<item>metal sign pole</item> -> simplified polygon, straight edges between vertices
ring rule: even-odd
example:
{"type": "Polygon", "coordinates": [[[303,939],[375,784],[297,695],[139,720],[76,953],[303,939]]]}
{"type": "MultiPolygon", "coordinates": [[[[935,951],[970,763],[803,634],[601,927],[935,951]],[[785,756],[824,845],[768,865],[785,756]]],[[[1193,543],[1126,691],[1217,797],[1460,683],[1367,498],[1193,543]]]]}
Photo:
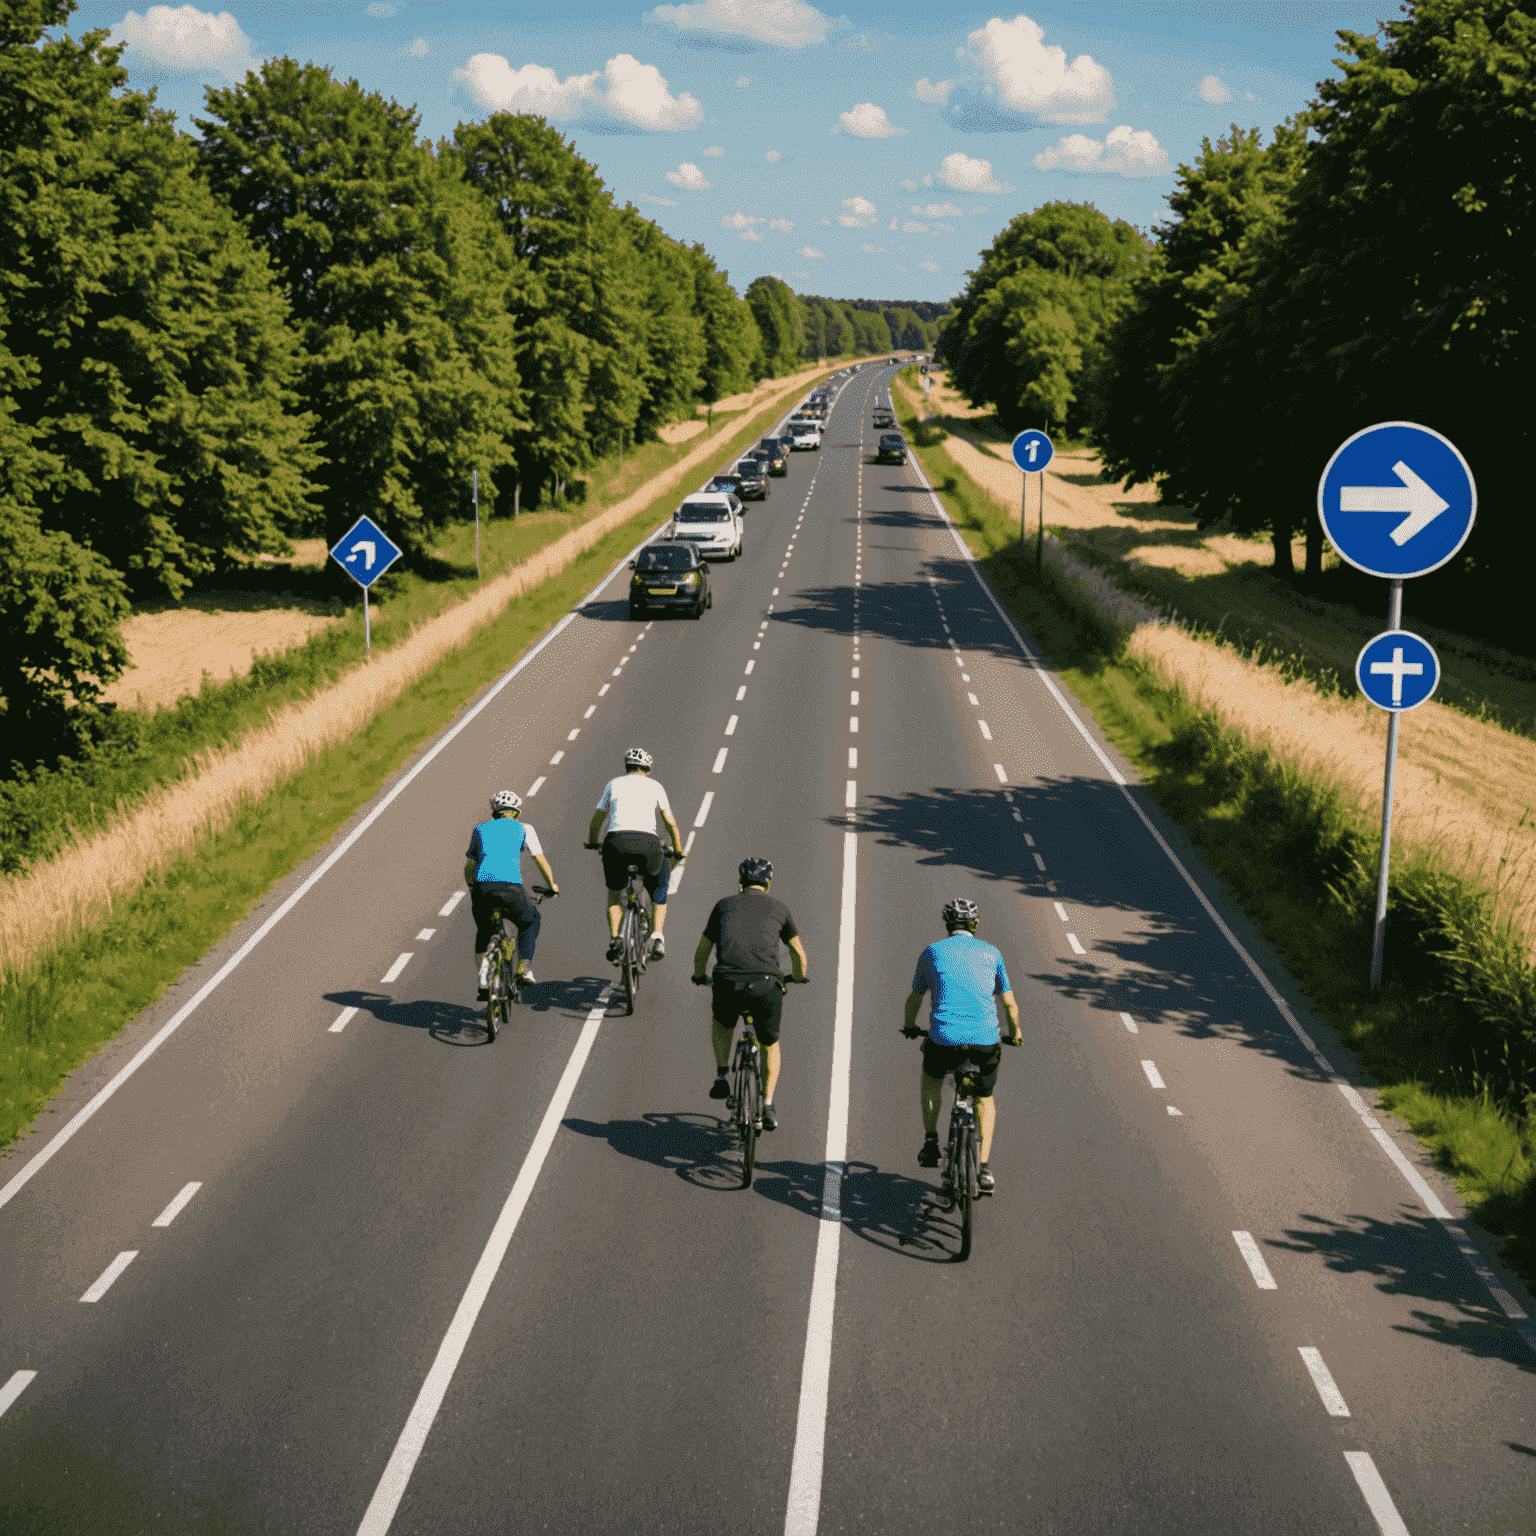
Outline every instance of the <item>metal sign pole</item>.
{"type": "Polygon", "coordinates": [[[478,512],[478,470],[476,467],[472,472],[472,499],[474,508],[477,579],[480,577],[481,571],[480,542],[480,526],[478,512]]]}
{"type": "MultiPolygon", "coordinates": [[[[1395,710],[1390,713],[1386,748],[1382,816],[1381,846],[1378,871],[1378,884],[1369,986],[1373,993],[1379,988],[1383,967],[1385,922],[1387,908],[1393,787],[1400,715],[1395,710]]],[[[1395,631],[1401,628],[1403,581],[1395,578],[1390,585],[1388,628],[1395,631]]]]}
{"type": "Polygon", "coordinates": [[[363,586],[363,600],[365,624],[365,660],[371,661],[371,629],[369,603],[369,587],[363,586]]]}
{"type": "Polygon", "coordinates": [[[1037,504],[1038,517],[1037,538],[1036,571],[1037,579],[1041,576],[1043,569],[1043,469],[1037,477],[1039,485],[1039,492],[1037,504]]]}

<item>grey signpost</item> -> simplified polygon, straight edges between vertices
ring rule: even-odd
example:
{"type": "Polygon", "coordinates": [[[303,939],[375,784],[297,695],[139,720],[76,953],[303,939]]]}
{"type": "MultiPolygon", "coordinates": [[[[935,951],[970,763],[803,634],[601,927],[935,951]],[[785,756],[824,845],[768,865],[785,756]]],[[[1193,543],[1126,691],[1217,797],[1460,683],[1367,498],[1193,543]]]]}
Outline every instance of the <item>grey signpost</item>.
{"type": "Polygon", "coordinates": [[[1428,700],[1439,679],[1438,657],[1425,641],[1402,630],[1403,581],[1435,571],[1455,556],[1469,536],[1476,512],[1476,486],[1469,466],[1451,441],[1434,430],[1411,422],[1385,422],[1357,431],[1334,452],[1319,481],[1317,505],[1323,530],[1342,559],[1360,570],[1389,580],[1388,630],[1370,640],[1357,657],[1356,675],[1362,694],[1389,714],[1383,789],[1382,828],[1370,977],[1371,990],[1379,988],[1382,973],[1389,870],[1393,788],[1400,714],[1428,700]]]}

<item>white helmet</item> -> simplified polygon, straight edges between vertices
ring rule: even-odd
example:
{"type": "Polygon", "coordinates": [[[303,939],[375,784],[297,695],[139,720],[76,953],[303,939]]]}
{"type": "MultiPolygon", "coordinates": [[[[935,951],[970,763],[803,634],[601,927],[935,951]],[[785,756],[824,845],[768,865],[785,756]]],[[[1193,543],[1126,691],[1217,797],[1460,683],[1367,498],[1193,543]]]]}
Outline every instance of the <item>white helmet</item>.
{"type": "Polygon", "coordinates": [[[625,754],[624,761],[626,768],[635,767],[650,769],[653,765],[653,756],[643,748],[636,746],[628,749],[625,754]]]}
{"type": "Polygon", "coordinates": [[[509,789],[504,789],[495,793],[491,798],[490,804],[493,812],[499,810],[519,811],[522,804],[521,798],[514,792],[509,789]]]}

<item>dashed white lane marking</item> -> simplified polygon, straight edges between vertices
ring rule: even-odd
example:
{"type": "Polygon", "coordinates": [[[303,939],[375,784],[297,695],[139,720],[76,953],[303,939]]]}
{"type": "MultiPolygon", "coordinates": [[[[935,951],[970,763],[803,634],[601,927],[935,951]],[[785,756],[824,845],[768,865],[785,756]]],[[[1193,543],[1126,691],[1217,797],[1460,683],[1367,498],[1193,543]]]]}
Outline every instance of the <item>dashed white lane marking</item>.
{"type": "Polygon", "coordinates": [[[780,589],[776,586],[772,591],[771,595],[776,597],[779,593],[780,589]]]}
{"type": "Polygon", "coordinates": [[[564,753],[563,749],[554,754],[550,761],[550,766],[557,766],[563,759],[564,753]]]}
{"type": "Polygon", "coordinates": [[[1128,1032],[1135,1034],[1139,1032],[1138,1027],[1136,1023],[1129,1013],[1121,1012],[1119,1016],[1126,1028],[1128,1032]]]}
{"type": "Polygon", "coordinates": [[[755,660],[749,660],[746,665],[744,675],[750,675],[755,667],[755,660]]]}
{"type": "MultiPolygon", "coordinates": [[[[457,907],[465,899],[467,892],[460,890],[450,896],[439,911],[439,917],[449,917],[457,907]]],[[[537,783],[543,783],[542,778],[537,783]]]]}
{"type": "MultiPolygon", "coordinates": [[[[690,831],[684,845],[683,851],[685,859],[691,853],[696,836],[696,829],[690,831]]],[[[680,870],[676,872],[680,875],[682,871],[680,870]]]]}
{"type": "Polygon", "coordinates": [[[974,707],[979,707],[979,700],[977,696],[974,692],[969,692],[967,696],[970,703],[974,707]]]}
{"type": "Polygon", "coordinates": [[[1299,1352],[1329,1415],[1336,1417],[1351,1417],[1349,1409],[1319,1352],[1315,1347],[1300,1347],[1299,1352]]]}
{"type": "Polygon", "coordinates": [[[1159,1090],[1166,1090],[1166,1085],[1153,1061],[1145,1058],[1141,1063],[1142,1068],[1152,1088],[1159,1090]]]}
{"type": "Polygon", "coordinates": [[[1007,783],[1007,777],[1001,764],[993,764],[994,770],[1000,783],[1007,783]]]}
{"type": "Polygon", "coordinates": [[[15,1402],[28,1385],[35,1379],[38,1373],[34,1370],[17,1370],[0,1389],[0,1415],[4,1414],[15,1402]]]}
{"type": "Polygon", "coordinates": [[[402,952],[381,979],[381,984],[389,984],[397,979],[413,957],[413,952],[402,952]]]}
{"type": "Polygon", "coordinates": [[[1070,946],[1074,953],[1078,955],[1085,955],[1087,952],[1075,934],[1069,931],[1066,936],[1070,946]]]}
{"type": "Polygon", "coordinates": [[[1166,1108],[1167,1115],[1171,1117],[1183,1117],[1183,1112],[1174,1106],[1168,1105],[1166,1108]]]}
{"type": "Polygon", "coordinates": [[[580,733],[580,728],[575,728],[570,731],[567,738],[568,742],[572,742],[576,740],[580,733]]]}
{"type": "Polygon", "coordinates": [[[188,1182],[154,1220],[152,1226],[158,1228],[168,1227],[176,1217],[190,1202],[202,1185],[200,1181],[188,1182]]]}
{"type": "Polygon", "coordinates": [[[956,654],[954,658],[958,667],[964,667],[963,659],[960,655],[956,654]]]}
{"type": "Polygon", "coordinates": [[[138,1255],[137,1249],[120,1253],[100,1276],[80,1298],[81,1303],[95,1303],[100,1301],[114,1282],[125,1271],[138,1255]]]}
{"type": "Polygon", "coordinates": [[[849,747],[848,752],[848,761],[847,765],[850,770],[858,768],[858,749],[855,747],[849,747]]]}
{"type": "Polygon", "coordinates": [[[1036,852],[1033,857],[1038,869],[1043,872],[1046,867],[1045,862],[1040,854],[1036,852]]]}
{"type": "Polygon", "coordinates": [[[1409,1536],[1408,1529],[1398,1513],[1387,1489],[1369,1453],[1357,1451],[1344,1453],[1348,1465],[1382,1536],[1409,1536]]]}
{"type": "Polygon", "coordinates": [[[860,702],[860,694],[858,690],[851,690],[850,695],[850,704],[854,707],[858,707],[860,702]]]}
{"type": "Polygon", "coordinates": [[[962,672],[962,680],[968,683],[972,680],[969,674],[962,672]]]}
{"type": "Polygon", "coordinates": [[[1064,922],[1069,921],[1069,917],[1063,905],[1058,901],[1053,903],[1054,908],[1060,920],[1064,922]]]}
{"type": "Polygon", "coordinates": [[[850,716],[849,723],[849,731],[852,733],[857,733],[859,729],[859,720],[857,716],[850,716]]]}
{"type": "Polygon", "coordinates": [[[357,1006],[350,1006],[341,1013],[329,1028],[328,1032],[335,1033],[341,1033],[350,1021],[357,1015],[360,1010],[357,1006]]]}
{"type": "MultiPolygon", "coordinates": [[[[620,666],[613,669],[612,676],[617,677],[621,675],[622,669],[622,662],[620,666]]],[[[604,685],[608,687],[612,685],[604,685]]]]}
{"type": "Polygon", "coordinates": [[[851,810],[855,808],[857,798],[856,781],[850,780],[846,783],[845,796],[845,808],[851,810]]]}
{"type": "Polygon", "coordinates": [[[723,772],[723,768],[728,754],[728,749],[723,747],[719,750],[712,769],[713,774],[719,774],[723,772]]]}
{"type": "Polygon", "coordinates": [[[860,668],[856,666],[851,669],[851,677],[856,680],[860,677],[860,668]]]}
{"type": "Polygon", "coordinates": [[[546,776],[539,776],[530,787],[527,793],[530,798],[536,795],[540,789],[546,783],[546,776]]]}
{"type": "Polygon", "coordinates": [[[761,642],[756,640],[753,644],[753,650],[760,650],[761,646],[761,642]]]}
{"type": "Polygon", "coordinates": [[[993,738],[987,721],[983,719],[978,721],[978,724],[982,734],[987,741],[991,741],[993,738]]]}
{"type": "Polygon", "coordinates": [[[739,720],[739,716],[733,714],[729,719],[723,734],[731,737],[734,733],[739,720]]]}
{"type": "Polygon", "coordinates": [[[1011,811],[1012,819],[1018,822],[1022,823],[1023,819],[1022,815],[1016,808],[1011,811]]]}
{"type": "Polygon", "coordinates": [[[584,719],[590,719],[596,710],[596,705],[595,704],[588,706],[588,707],[583,716],[584,719]]]}
{"type": "Polygon", "coordinates": [[[424,928],[418,931],[416,938],[418,942],[430,941],[435,936],[436,928],[424,928]]]}
{"type": "Polygon", "coordinates": [[[599,699],[611,689],[611,683],[606,683],[601,686],[598,692],[599,699]]]}
{"type": "Polygon", "coordinates": [[[743,701],[746,691],[746,685],[744,684],[739,686],[735,697],[737,702],[743,701]]]}
{"type": "Polygon", "coordinates": [[[1036,846],[1032,835],[1025,833],[1024,835],[1026,844],[1029,848],[1033,848],[1036,846]]]}
{"type": "Polygon", "coordinates": [[[386,1536],[430,1430],[444,1400],[451,1381],[569,1105],[601,1025],[612,990],[606,985],[586,1021],[542,1122],[417,1397],[358,1530],[358,1536],[386,1536]]]}
{"type": "Polygon", "coordinates": [[[704,795],[693,823],[694,828],[702,828],[706,821],[713,802],[715,792],[709,790],[704,795]]]}
{"type": "Polygon", "coordinates": [[[1249,1232],[1235,1229],[1232,1235],[1258,1289],[1277,1290],[1278,1286],[1257,1244],[1249,1232]]]}

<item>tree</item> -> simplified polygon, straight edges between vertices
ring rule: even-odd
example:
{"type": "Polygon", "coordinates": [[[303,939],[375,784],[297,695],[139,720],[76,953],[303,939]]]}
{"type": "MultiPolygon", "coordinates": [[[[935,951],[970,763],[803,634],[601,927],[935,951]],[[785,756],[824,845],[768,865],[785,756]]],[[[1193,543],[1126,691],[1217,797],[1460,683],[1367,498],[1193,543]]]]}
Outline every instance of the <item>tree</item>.
{"type": "Polygon", "coordinates": [[[695,278],[695,312],[701,316],[704,328],[706,353],[698,396],[699,402],[711,407],[726,396],[751,387],[755,382],[750,363],[762,350],[761,338],[751,311],[729,284],[729,273],[719,271],[702,245],[695,243],[689,251],[695,278]]]}
{"type": "Polygon", "coordinates": [[[780,279],[766,275],[756,279],[748,286],[744,298],[752,312],[762,338],[766,373],[771,377],[791,373],[800,363],[804,344],[805,318],[803,307],[791,289],[780,279]]]}
{"type": "Polygon", "coordinates": [[[693,267],[686,250],[629,207],[623,212],[623,230],[646,288],[640,305],[643,322],[642,400],[633,430],[637,441],[654,437],[661,424],[694,415],[707,354],[704,322],[694,309],[695,289],[693,267]]]}

